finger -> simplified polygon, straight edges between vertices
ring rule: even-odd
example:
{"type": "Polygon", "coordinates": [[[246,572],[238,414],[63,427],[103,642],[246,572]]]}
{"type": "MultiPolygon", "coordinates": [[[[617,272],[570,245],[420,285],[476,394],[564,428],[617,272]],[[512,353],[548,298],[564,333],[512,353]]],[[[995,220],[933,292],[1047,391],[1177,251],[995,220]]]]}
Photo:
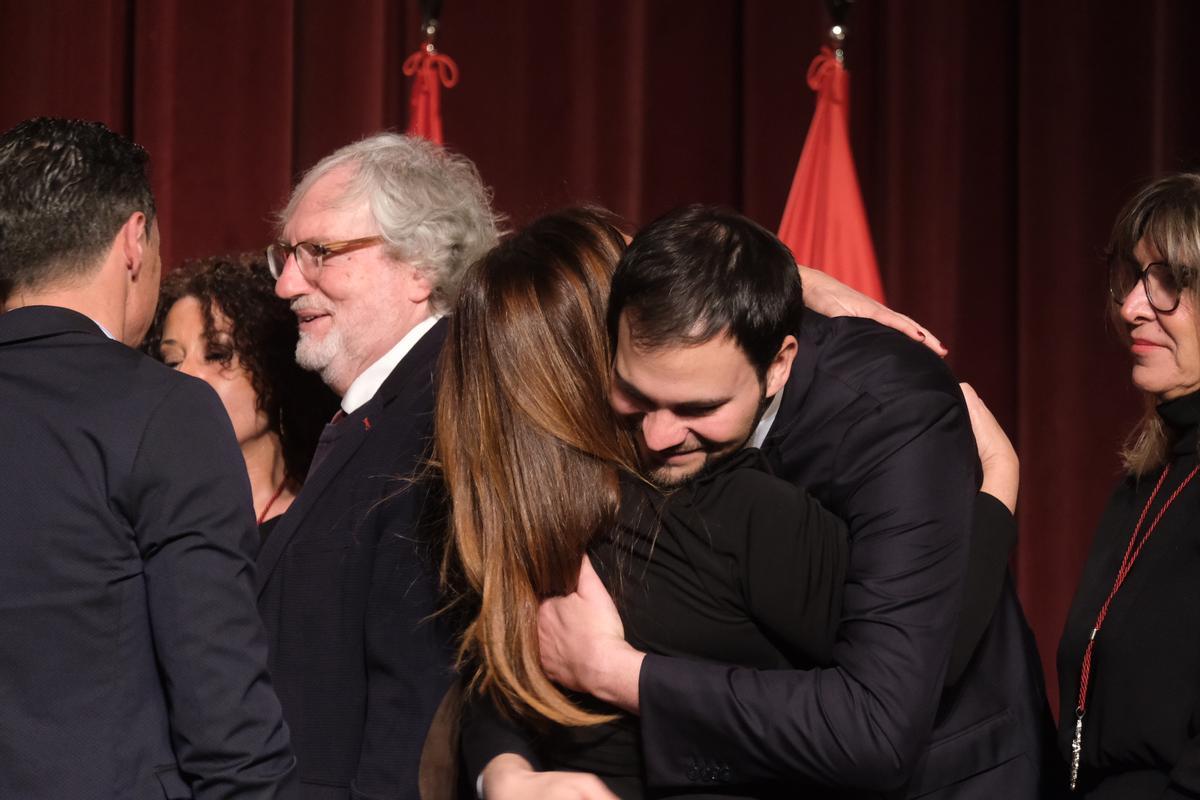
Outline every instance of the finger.
{"type": "Polygon", "coordinates": [[[904,321],[908,329],[908,335],[912,338],[923,343],[940,356],[944,357],[948,354],[948,350],[936,336],[926,328],[922,326],[906,315],[898,314],[904,321]]]}
{"type": "Polygon", "coordinates": [[[920,340],[928,347],[943,358],[948,355],[948,350],[938,338],[925,328],[919,328],[920,336],[920,340]]]}
{"type": "Polygon", "coordinates": [[[940,356],[944,357],[948,354],[948,350],[937,337],[910,317],[880,305],[880,313],[874,318],[880,323],[896,329],[913,339],[924,344],[940,356]]]}
{"type": "Polygon", "coordinates": [[[537,615],[537,622],[539,637],[544,645],[549,641],[553,641],[553,635],[560,617],[559,606],[565,598],[553,597],[542,601],[539,605],[537,615]]]}
{"type": "Polygon", "coordinates": [[[972,426],[978,434],[981,428],[1000,427],[989,409],[969,383],[961,383],[960,385],[968,410],[972,426]]]}
{"type": "Polygon", "coordinates": [[[599,577],[591,563],[590,559],[585,553],[582,563],[576,592],[582,597],[589,598],[596,597],[602,594],[606,598],[610,597],[606,587],[599,577]]]}

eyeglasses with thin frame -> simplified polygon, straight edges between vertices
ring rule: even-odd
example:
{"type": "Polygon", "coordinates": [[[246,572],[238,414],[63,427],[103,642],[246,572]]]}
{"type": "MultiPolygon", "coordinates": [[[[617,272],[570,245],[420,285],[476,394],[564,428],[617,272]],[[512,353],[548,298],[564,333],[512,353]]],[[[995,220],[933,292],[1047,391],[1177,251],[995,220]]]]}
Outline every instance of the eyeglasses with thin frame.
{"type": "Polygon", "coordinates": [[[280,240],[269,245],[266,251],[268,266],[272,277],[278,280],[283,272],[288,258],[294,256],[298,267],[303,277],[311,283],[315,283],[319,276],[325,258],[365,248],[383,241],[383,237],[378,235],[328,243],[300,242],[290,245],[280,240]]]}
{"type": "Polygon", "coordinates": [[[1187,269],[1177,270],[1165,261],[1154,261],[1141,268],[1127,262],[1114,262],[1110,269],[1109,282],[1110,295],[1114,303],[1122,305],[1130,292],[1139,281],[1142,285],[1148,302],[1155,311],[1166,314],[1172,313],[1178,308],[1183,291],[1190,283],[1191,272],[1187,269]]]}

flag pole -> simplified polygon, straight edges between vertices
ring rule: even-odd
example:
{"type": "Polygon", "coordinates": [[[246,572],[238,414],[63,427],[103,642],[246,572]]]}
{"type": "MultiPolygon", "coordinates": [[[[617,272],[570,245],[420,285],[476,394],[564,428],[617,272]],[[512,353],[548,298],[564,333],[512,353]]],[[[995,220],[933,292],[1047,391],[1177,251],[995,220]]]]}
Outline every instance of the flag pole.
{"type": "Polygon", "coordinates": [[[830,44],[839,63],[843,63],[845,58],[845,45],[848,34],[847,22],[855,0],[825,0],[826,9],[831,21],[831,26],[829,34],[830,44]]]}

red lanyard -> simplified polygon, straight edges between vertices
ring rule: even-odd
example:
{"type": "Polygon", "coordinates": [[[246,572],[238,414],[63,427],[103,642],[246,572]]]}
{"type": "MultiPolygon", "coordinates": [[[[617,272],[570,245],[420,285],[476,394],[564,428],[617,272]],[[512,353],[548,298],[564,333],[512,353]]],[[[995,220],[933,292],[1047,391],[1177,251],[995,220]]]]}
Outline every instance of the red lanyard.
{"type": "Polygon", "coordinates": [[[1081,753],[1082,723],[1086,708],[1086,701],[1091,672],[1092,657],[1096,638],[1106,618],[1111,603],[1120,589],[1146,543],[1171,505],[1200,469],[1199,463],[1185,478],[1170,496],[1156,515],[1143,536],[1139,537],[1142,526],[1150,509],[1170,470],[1170,466],[1165,467],[1136,524],[1111,589],[1096,618],[1084,655],[1082,665],[1074,735],[1072,743],[1072,758],[1070,784],[1072,791],[1076,788],[1081,753]]]}
{"type": "Polygon", "coordinates": [[[268,502],[260,514],[257,519],[257,525],[261,526],[265,520],[267,514],[276,501],[281,495],[286,483],[286,477],[281,482],[268,502]]]}

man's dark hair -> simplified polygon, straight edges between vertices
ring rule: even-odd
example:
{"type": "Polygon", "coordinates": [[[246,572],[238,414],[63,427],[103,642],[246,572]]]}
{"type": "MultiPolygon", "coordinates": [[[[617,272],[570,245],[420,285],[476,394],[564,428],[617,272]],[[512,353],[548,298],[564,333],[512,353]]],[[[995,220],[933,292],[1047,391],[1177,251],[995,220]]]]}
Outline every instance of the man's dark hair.
{"type": "Polygon", "coordinates": [[[148,177],[148,154],[139,146],[99,123],[42,117],[27,120],[0,135],[0,298],[15,288],[39,287],[89,272],[131,214],[141,211],[147,217],[146,233],[149,237],[155,209],[148,177]]]}
{"type": "Polygon", "coordinates": [[[692,205],[670,212],[651,223],[635,236],[615,270],[608,308],[608,330],[614,349],[623,312],[636,346],[644,348],[704,343],[727,330],[762,378],[787,335],[798,335],[804,309],[798,269],[790,252],[776,237],[744,216],[720,208],[692,205]]]}

